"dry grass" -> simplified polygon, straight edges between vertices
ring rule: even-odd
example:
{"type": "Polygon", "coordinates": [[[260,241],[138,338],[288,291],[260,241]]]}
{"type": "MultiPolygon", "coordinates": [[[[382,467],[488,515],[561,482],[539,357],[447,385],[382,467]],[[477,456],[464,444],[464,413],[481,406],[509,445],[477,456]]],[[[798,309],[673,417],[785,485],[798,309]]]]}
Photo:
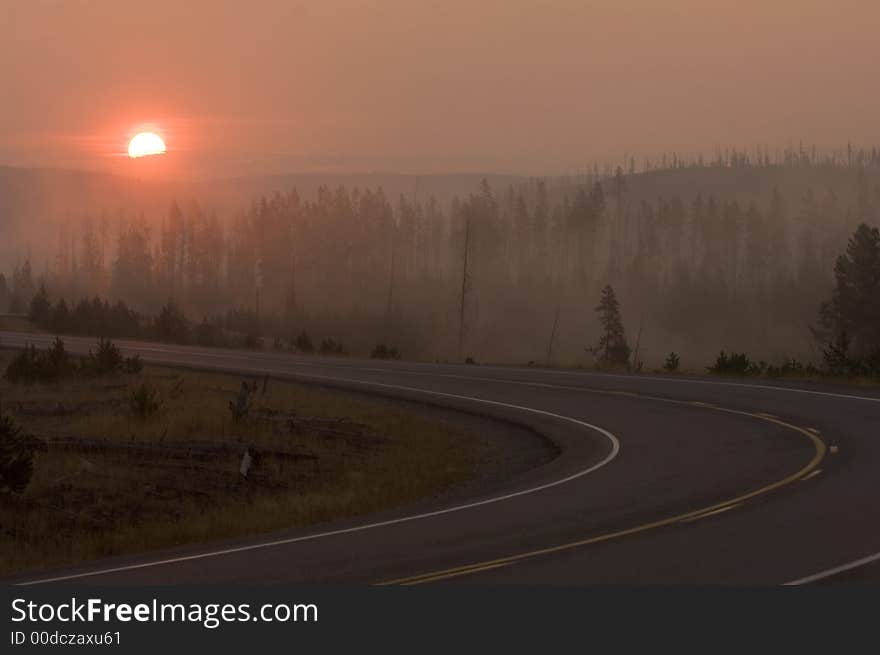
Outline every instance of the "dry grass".
{"type": "Polygon", "coordinates": [[[13,331],[31,333],[36,333],[41,331],[27,318],[28,317],[4,314],[0,314],[0,331],[13,331]]]}
{"type": "MultiPolygon", "coordinates": [[[[0,381],[2,406],[29,432],[49,442],[49,452],[37,455],[34,478],[22,497],[0,496],[0,574],[85,561],[93,558],[306,525],[327,520],[358,515],[407,503],[440,491],[473,475],[478,457],[474,440],[462,433],[420,417],[414,410],[383,401],[271,379],[264,394],[261,379],[249,420],[233,423],[228,404],[238,393],[241,377],[147,367],[141,375],[72,381],[56,385],[23,387],[0,381]],[[134,417],[129,406],[130,392],[143,382],[157,390],[161,405],[158,415],[145,421],[134,417]],[[247,480],[240,475],[239,465],[246,446],[256,456],[247,480]]],[[[0,351],[0,372],[12,356],[0,351]]]]}

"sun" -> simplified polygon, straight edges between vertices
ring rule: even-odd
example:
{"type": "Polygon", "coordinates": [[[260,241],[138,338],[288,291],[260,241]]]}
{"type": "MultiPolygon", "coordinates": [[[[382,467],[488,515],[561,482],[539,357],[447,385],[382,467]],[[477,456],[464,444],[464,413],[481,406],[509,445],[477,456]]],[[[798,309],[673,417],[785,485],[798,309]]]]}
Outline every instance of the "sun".
{"type": "Polygon", "coordinates": [[[166,146],[162,138],[153,132],[141,132],[134,136],[131,140],[128,147],[128,155],[132,158],[137,158],[145,156],[166,154],[166,146]]]}

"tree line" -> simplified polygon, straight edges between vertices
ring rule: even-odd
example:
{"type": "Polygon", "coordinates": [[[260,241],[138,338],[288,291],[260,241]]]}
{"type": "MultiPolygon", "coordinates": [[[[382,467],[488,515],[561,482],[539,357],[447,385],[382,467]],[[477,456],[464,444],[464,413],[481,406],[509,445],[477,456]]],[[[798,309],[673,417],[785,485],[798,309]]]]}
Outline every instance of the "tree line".
{"type": "MultiPolygon", "coordinates": [[[[221,217],[194,203],[173,203],[158,219],[124,213],[109,227],[96,217],[84,217],[77,236],[59,243],[54,259],[36,273],[27,257],[6,277],[0,275],[0,311],[23,312],[43,281],[55,301],[64,298],[72,315],[81,298],[105,297],[113,308],[121,299],[130,310],[156,316],[170,301],[192,322],[237,322],[244,332],[288,338],[304,330],[341,340],[355,352],[367,352],[378,343],[396,344],[409,356],[442,359],[465,357],[512,361],[581,361],[584,344],[599,336],[590,301],[609,283],[623,301],[625,317],[640,335],[640,357],[660,363],[671,349],[698,358],[726,343],[770,357],[822,355],[817,329],[828,332],[827,321],[816,324],[816,306],[833,291],[835,261],[856,226],[880,224],[880,161],[872,150],[835,163],[808,154],[779,166],[735,154],[713,165],[676,160],[669,168],[636,173],[622,167],[565,185],[538,179],[496,190],[484,181],[477,190],[443,205],[430,196],[386,197],[382,189],[320,188],[312,198],[303,198],[294,190],[259,199],[232,217],[221,217]],[[764,194],[751,197],[736,185],[750,176],[781,181],[764,194]],[[678,192],[690,180],[690,192],[678,192]]],[[[844,292],[835,306],[850,302],[844,292]]]]}

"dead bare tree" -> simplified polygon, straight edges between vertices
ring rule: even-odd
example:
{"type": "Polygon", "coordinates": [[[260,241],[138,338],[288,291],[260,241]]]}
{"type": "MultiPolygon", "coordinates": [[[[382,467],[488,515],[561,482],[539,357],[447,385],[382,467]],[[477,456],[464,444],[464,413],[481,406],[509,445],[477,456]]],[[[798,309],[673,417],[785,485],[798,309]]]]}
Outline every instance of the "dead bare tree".
{"type": "Polygon", "coordinates": [[[640,345],[643,327],[644,319],[644,313],[640,319],[640,321],[633,356],[632,366],[637,372],[641,372],[642,364],[639,360],[640,345]]]}
{"type": "Polygon", "coordinates": [[[385,320],[385,337],[386,343],[390,338],[391,318],[393,306],[393,297],[395,273],[396,250],[395,233],[395,229],[392,225],[391,232],[391,239],[389,273],[388,289],[385,320]]]}
{"type": "Polygon", "coordinates": [[[553,324],[548,345],[547,354],[547,363],[550,364],[552,355],[552,351],[557,331],[560,312],[560,307],[561,306],[557,305],[553,324]]]}
{"type": "Polygon", "coordinates": [[[470,217],[467,217],[465,225],[464,251],[460,303],[459,342],[458,344],[459,358],[463,357],[464,324],[465,306],[466,295],[468,290],[468,265],[469,251],[470,229],[470,217]]]}

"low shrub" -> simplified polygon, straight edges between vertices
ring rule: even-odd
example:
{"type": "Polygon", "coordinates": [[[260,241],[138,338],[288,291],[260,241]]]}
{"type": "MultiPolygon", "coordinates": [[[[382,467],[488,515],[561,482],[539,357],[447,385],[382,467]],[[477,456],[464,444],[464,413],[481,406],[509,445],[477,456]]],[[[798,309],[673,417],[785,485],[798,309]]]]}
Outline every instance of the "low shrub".
{"type": "Polygon", "coordinates": [[[5,370],[5,379],[16,384],[53,383],[79,375],[90,377],[97,377],[119,373],[138,374],[143,370],[143,363],[139,355],[124,358],[120,350],[108,339],[99,339],[96,351],[90,351],[88,356],[78,361],[67,352],[62,338],[56,338],[50,347],[41,352],[31,343],[16,354],[5,370]]]}
{"type": "Polygon", "coordinates": [[[378,359],[389,359],[398,360],[401,356],[397,348],[393,346],[390,347],[383,343],[380,343],[375,347],[371,353],[371,358],[378,359]]]}
{"type": "Polygon", "coordinates": [[[823,372],[811,363],[805,363],[793,358],[788,358],[778,365],[770,364],[762,360],[757,362],[750,360],[745,353],[732,352],[728,355],[723,350],[716,360],[716,364],[707,368],[711,373],[718,374],[774,377],[772,378],[790,377],[820,376],[829,373],[835,374],[831,371],[823,372]]]}
{"type": "Polygon", "coordinates": [[[108,339],[100,338],[97,344],[97,351],[90,350],[88,356],[82,360],[80,369],[84,375],[95,376],[111,375],[122,371],[125,365],[125,360],[119,348],[108,339]]]}
{"type": "Polygon", "coordinates": [[[341,355],[346,354],[342,344],[336,341],[332,338],[325,338],[320,345],[320,353],[324,355],[341,355]]]}
{"type": "Polygon", "coordinates": [[[38,362],[39,355],[33,343],[25,346],[23,350],[19,351],[8,365],[5,372],[5,378],[10,382],[16,384],[32,384],[39,381],[39,376],[40,366],[38,362]]]}
{"type": "Polygon", "coordinates": [[[755,363],[750,360],[745,353],[732,352],[728,355],[722,350],[718,356],[714,365],[707,367],[708,371],[714,374],[725,375],[745,375],[761,373],[761,365],[755,363]]]}
{"type": "Polygon", "coordinates": [[[262,350],[264,346],[263,340],[255,334],[251,333],[243,335],[238,341],[237,346],[241,348],[253,350],[262,350]]]}
{"type": "Polygon", "coordinates": [[[56,382],[71,376],[76,371],[72,361],[65,349],[63,340],[56,338],[52,345],[46,351],[38,351],[32,343],[28,345],[16,355],[7,367],[5,376],[8,381],[17,384],[49,383],[56,382]]]}
{"type": "Polygon", "coordinates": [[[296,351],[303,353],[309,354],[314,352],[314,346],[311,338],[306,331],[302,331],[295,339],[294,344],[296,351]]]}
{"type": "Polygon", "coordinates": [[[126,374],[138,374],[142,372],[143,368],[143,363],[139,355],[137,354],[133,356],[124,358],[123,369],[126,374]]]}
{"type": "Polygon", "coordinates": [[[132,391],[129,397],[129,405],[132,415],[139,420],[147,420],[156,416],[161,408],[161,402],[158,397],[158,393],[156,389],[150,387],[145,383],[141,383],[137,388],[132,391]]]}
{"type": "Polygon", "coordinates": [[[764,372],[767,376],[772,377],[801,376],[811,376],[820,374],[820,371],[810,363],[805,364],[794,358],[788,358],[780,365],[767,365],[764,372]]]}
{"type": "Polygon", "coordinates": [[[680,356],[672,350],[666,358],[665,362],[663,367],[665,371],[672,373],[678,371],[680,363],[680,356]]]}

